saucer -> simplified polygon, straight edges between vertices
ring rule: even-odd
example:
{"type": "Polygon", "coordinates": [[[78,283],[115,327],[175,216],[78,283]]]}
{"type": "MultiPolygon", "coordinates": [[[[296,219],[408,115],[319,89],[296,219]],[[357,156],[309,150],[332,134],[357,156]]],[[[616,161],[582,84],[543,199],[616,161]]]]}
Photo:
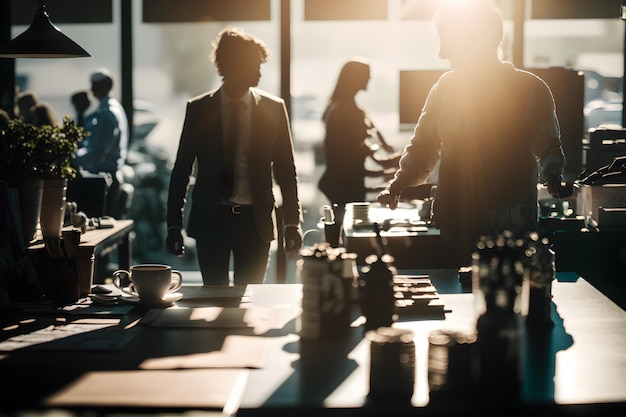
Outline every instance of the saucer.
{"type": "Polygon", "coordinates": [[[160,300],[141,300],[141,298],[138,298],[138,303],[142,305],[154,307],[166,307],[171,305],[175,302],[179,300],[183,297],[183,293],[175,292],[173,293],[168,293],[160,300]]]}
{"type": "Polygon", "coordinates": [[[179,292],[167,293],[165,295],[162,299],[158,300],[142,300],[137,293],[133,291],[127,287],[122,288],[122,290],[126,295],[123,299],[129,302],[147,306],[162,307],[166,307],[179,300],[183,297],[183,294],[179,292]]]}

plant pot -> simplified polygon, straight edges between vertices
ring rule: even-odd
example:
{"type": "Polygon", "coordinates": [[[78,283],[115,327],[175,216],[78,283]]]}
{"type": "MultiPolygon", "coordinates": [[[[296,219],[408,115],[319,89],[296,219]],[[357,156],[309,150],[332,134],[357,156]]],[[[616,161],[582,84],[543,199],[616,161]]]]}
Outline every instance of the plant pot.
{"type": "Polygon", "coordinates": [[[64,221],[66,206],[66,201],[67,179],[45,179],[44,182],[42,199],[41,203],[40,226],[44,240],[53,239],[57,239],[61,236],[61,232],[64,221]]]}
{"type": "Polygon", "coordinates": [[[36,231],[40,216],[43,188],[43,179],[21,179],[14,182],[10,183],[10,187],[16,189],[18,198],[20,217],[21,215],[21,230],[26,245],[35,238],[36,231]]]}

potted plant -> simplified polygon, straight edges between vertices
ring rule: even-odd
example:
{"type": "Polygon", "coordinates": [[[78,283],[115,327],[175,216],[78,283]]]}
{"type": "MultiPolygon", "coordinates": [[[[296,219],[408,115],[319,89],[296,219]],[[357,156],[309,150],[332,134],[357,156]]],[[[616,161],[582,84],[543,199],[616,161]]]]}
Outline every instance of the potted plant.
{"type": "Polygon", "coordinates": [[[0,156],[3,162],[0,166],[0,178],[12,185],[21,178],[39,178],[36,167],[31,162],[36,151],[37,145],[37,128],[18,119],[12,119],[0,126],[0,156]]]}
{"type": "Polygon", "coordinates": [[[4,181],[12,188],[16,188],[22,219],[22,231],[26,242],[30,241],[34,236],[41,212],[44,181],[59,180],[66,185],[68,180],[76,177],[76,170],[72,163],[73,158],[79,143],[83,137],[83,128],[79,126],[66,115],[61,126],[36,126],[17,119],[12,119],[0,126],[0,181],[4,181]]]}
{"type": "Polygon", "coordinates": [[[83,140],[84,132],[83,128],[79,126],[69,116],[65,116],[61,126],[54,126],[46,125],[36,128],[36,148],[32,162],[39,176],[44,179],[63,179],[68,180],[73,179],[77,176],[77,171],[73,164],[73,159],[78,148],[78,143],[83,140]]]}
{"type": "Polygon", "coordinates": [[[43,125],[37,129],[37,146],[32,161],[37,170],[38,175],[44,179],[40,218],[39,222],[44,240],[57,241],[61,233],[66,207],[66,193],[68,181],[76,177],[77,172],[72,162],[79,143],[83,137],[83,128],[78,126],[73,120],[66,116],[63,121],[62,126],[43,125]]]}
{"type": "Polygon", "coordinates": [[[22,246],[34,237],[40,213],[43,187],[43,179],[37,175],[37,170],[31,162],[37,146],[36,127],[25,123],[17,119],[12,119],[0,126],[0,157],[2,161],[0,165],[0,180],[6,183],[13,196],[19,205],[21,219],[14,219],[18,224],[21,220],[21,227],[17,231],[21,233],[22,246]]]}

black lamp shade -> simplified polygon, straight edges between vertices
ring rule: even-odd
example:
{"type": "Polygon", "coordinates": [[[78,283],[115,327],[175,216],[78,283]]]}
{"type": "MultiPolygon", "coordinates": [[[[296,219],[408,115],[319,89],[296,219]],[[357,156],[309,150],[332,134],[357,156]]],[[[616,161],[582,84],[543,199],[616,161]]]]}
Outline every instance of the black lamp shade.
{"type": "Polygon", "coordinates": [[[28,29],[18,36],[0,47],[0,57],[9,58],[67,58],[90,57],[90,54],[63,33],[52,23],[43,3],[35,15],[31,25],[28,29]]]}

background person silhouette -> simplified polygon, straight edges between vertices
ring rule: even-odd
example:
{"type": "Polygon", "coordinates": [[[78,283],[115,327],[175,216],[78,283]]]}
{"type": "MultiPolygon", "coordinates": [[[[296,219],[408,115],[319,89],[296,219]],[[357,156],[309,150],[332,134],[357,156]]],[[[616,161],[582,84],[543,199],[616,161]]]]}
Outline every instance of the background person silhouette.
{"type": "Polygon", "coordinates": [[[468,266],[480,235],[495,236],[507,229],[519,236],[537,229],[537,185],[540,180],[546,183],[551,194],[558,198],[564,197],[562,188],[564,160],[554,102],[550,89],[540,78],[501,60],[499,50],[503,35],[503,22],[499,11],[487,0],[468,0],[463,2],[443,0],[434,20],[440,39],[440,57],[449,60],[452,70],[443,74],[430,91],[409,144],[405,148],[394,178],[377,198],[381,203],[395,210],[402,191],[407,187],[422,184],[440,160],[437,190],[433,208],[433,221],[440,230],[445,253],[456,267],[468,266]]]}
{"type": "Polygon", "coordinates": [[[78,91],[73,93],[70,98],[72,106],[74,107],[76,114],[76,121],[79,126],[84,126],[85,114],[91,104],[91,101],[89,97],[89,93],[86,91],[78,91]]]}
{"type": "MultiPolygon", "coordinates": [[[[85,130],[85,137],[80,144],[73,163],[81,170],[94,174],[104,174],[108,176],[110,182],[106,197],[105,214],[115,217],[121,217],[126,213],[120,212],[120,206],[124,208],[126,204],[120,204],[118,200],[122,197],[121,185],[124,181],[123,169],[128,151],[130,133],[127,116],[121,103],[110,95],[114,80],[110,71],[106,69],[99,69],[91,74],[90,79],[92,96],[98,100],[98,105],[93,111],[84,116],[82,124],[85,130]]],[[[84,114],[90,103],[89,97],[82,93],[71,96],[77,112],[77,123],[79,123],[80,115],[84,114]]]]}
{"type": "Polygon", "coordinates": [[[129,140],[129,128],[126,113],[121,103],[110,95],[114,82],[112,74],[106,69],[100,69],[91,74],[90,78],[91,84],[91,93],[99,102],[95,110],[85,116],[84,127],[87,135],[83,141],[74,162],[83,169],[92,173],[98,173],[103,172],[111,174],[115,182],[118,170],[125,164],[129,140]]]}
{"type": "Polygon", "coordinates": [[[37,94],[32,91],[24,91],[16,96],[16,114],[18,118],[27,123],[37,126],[42,126],[46,125],[55,126],[58,124],[56,115],[52,107],[38,98],[37,94]]]}
{"type": "Polygon", "coordinates": [[[355,97],[359,91],[366,90],[370,77],[370,65],[362,58],[355,58],[346,62],[341,69],[333,91],[322,117],[325,126],[324,147],[326,164],[325,169],[318,183],[318,187],[335,207],[335,227],[326,228],[327,240],[333,245],[337,244],[345,212],[345,203],[366,201],[366,193],[372,190],[366,186],[366,177],[378,177],[383,182],[393,175],[400,153],[383,156],[377,155],[377,149],[381,146],[388,152],[394,152],[393,147],[387,143],[380,131],[376,129],[365,110],[357,104],[355,97]],[[365,162],[369,159],[376,162],[381,169],[368,169],[365,162]]]}

